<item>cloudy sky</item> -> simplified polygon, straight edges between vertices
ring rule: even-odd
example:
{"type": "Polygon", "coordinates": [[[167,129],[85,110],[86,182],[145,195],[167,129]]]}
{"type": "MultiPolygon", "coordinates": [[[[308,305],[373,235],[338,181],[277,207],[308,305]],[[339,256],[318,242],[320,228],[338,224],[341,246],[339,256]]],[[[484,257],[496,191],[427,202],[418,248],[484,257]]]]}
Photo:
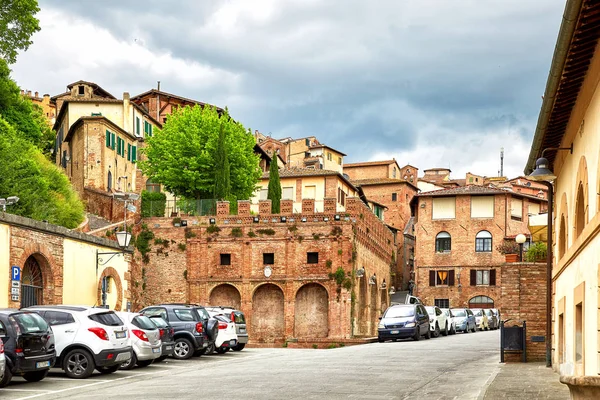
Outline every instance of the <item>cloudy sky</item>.
{"type": "Polygon", "coordinates": [[[522,173],[529,151],[564,6],[565,0],[371,0],[242,0],[120,1],[39,0],[41,31],[32,37],[34,42],[13,67],[13,76],[22,88],[54,95],[64,91],[67,84],[81,79],[95,82],[119,98],[126,91],[134,95],[155,87],[160,79],[162,90],[220,106],[228,106],[233,117],[248,127],[276,138],[316,135],[319,140],[347,154],[346,162],[396,158],[401,165],[409,163],[420,168],[451,167],[453,178],[461,178],[468,171],[489,176],[498,176],[500,147],[505,148],[505,175],[512,177],[522,173]]]}

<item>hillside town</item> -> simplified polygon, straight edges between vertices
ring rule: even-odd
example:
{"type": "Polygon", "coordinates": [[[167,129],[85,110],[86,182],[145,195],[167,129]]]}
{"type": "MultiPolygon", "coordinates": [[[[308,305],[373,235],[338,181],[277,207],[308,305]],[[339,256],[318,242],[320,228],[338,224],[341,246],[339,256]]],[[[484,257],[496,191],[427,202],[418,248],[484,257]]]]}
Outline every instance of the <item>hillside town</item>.
{"type": "MultiPolygon", "coordinates": [[[[90,394],[76,379],[129,374],[123,393],[150,399],[159,392],[145,392],[136,372],[148,371],[159,380],[173,371],[195,371],[194,358],[202,356],[203,373],[219,376],[231,368],[236,398],[249,387],[256,391],[252,398],[280,398],[288,386],[299,397],[301,389],[282,372],[271,394],[259,376],[270,369],[299,369],[300,382],[318,382],[309,394],[323,398],[369,397],[360,384],[344,389],[307,373],[312,357],[328,369],[315,368],[317,376],[332,369],[345,370],[363,384],[363,376],[345,363],[360,361],[387,385],[393,383],[397,359],[405,357],[418,364],[423,351],[436,368],[447,369],[450,361],[435,352],[461,359],[481,384],[466,388],[438,383],[429,388],[412,386],[417,377],[403,377],[402,389],[382,389],[372,395],[426,398],[598,398],[600,394],[599,250],[600,135],[595,116],[600,58],[600,6],[589,0],[567,0],[538,118],[521,174],[506,176],[504,148],[487,148],[488,157],[498,167],[495,175],[464,165],[449,167],[419,159],[373,157],[322,133],[311,132],[293,137],[244,126],[233,108],[196,95],[161,90],[164,80],[142,92],[122,92],[80,73],[58,93],[20,87],[10,78],[11,53],[4,53],[6,94],[0,90],[0,186],[0,316],[0,397],[24,398],[23,390],[58,399],[62,389],[83,398],[90,394]],[[252,373],[252,356],[262,361],[252,373]]],[[[180,392],[191,399],[192,390],[180,392]]]]}

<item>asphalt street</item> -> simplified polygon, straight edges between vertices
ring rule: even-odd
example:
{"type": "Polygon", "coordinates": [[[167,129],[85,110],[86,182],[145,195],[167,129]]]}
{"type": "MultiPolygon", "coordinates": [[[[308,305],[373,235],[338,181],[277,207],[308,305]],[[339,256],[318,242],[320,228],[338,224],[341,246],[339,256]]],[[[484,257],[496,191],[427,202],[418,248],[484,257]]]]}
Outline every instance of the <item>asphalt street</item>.
{"type": "Polygon", "coordinates": [[[87,380],[74,380],[66,378],[60,370],[55,369],[40,383],[28,383],[18,377],[6,388],[0,390],[0,399],[109,399],[113,398],[150,399],[188,399],[211,398],[246,399],[439,399],[480,399],[499,370],[499,330],[455,335],[416,342],[411,340],[370,344],[329,349],[291,349],[283,348],[261,349],[247,348],[240,352],[232,352],[222,355],[203,356],[185,361],[170,360],[144,368],[117,372],[111,375],[95,374],[87,380]]]}

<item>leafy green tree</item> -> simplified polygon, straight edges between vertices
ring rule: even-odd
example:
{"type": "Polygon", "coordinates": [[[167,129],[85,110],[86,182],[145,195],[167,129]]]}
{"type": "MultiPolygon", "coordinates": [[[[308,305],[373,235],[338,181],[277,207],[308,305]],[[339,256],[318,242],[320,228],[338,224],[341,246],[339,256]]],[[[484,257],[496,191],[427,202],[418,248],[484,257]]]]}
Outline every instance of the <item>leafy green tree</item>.
{"type": "Polygon", "coordinates": [[[55,137],[54,131],[50,128],[43,114],[42,109],[38,106],[33,104],[31,100],[21,95],[19,86],[10,78],[10,70],[7,64],[4,60],[0,59],[0,115],[10,124],[15,127],[16,131],[23,137],[39,148],[48,156],[53,146],[55,137]]]}
{"type": "Polygon", "coordinates": [[[219,132],[215,161],[215,176],[214,199],[219,200],[228,199],[231,194],[230,169],[225,139],[225,132],[222,125],[219,130],[219,132]]]}
{"type": "Polygon", "coordinates": [[[177,110],[169,117],[161,130],[157,130],[153,136],[146,139],[147,147],[142,151],[146,159],[140,162],[141,170],[154,181],[163,184],[166,189],[176,195],[191,199],[210,199],[214,194],[217,163],[217,150],[220,130],[223,129],[225,144],[230,171],[230,182],[231,188],[229,200],[248,199],[253,195],[257,183],[261,176],[259,165],[259,157],[254,152],[255,141],[253,136],[245,130],[242,124],[231,119],[227,112],[220,116],[215,108],[194,106],[193,108],[187,107],[177,110]]]}
{"type": "Polygon", "coordinates": [[[4,59],[10,64],[15,63],[17,56],[18,50],[27,50],[32,43],[30,39],[33,33],[40,30],[38,19],[33,16],[40,11],[37,0],[2,0],[0,3],[0,57],[4,59]]]}
{"type": "Polygon", "coordinates": [[[10,213],[48,222],[64,226],[68,228],[75,228],[84,220],[84,207],[76,192],[72,188],[68,179],[64,173],[43,156],[39,149],[25,139],[10,125],[0,117],[0,197],[16,196],[20,198],[19,202],[10,206],[10,213]]]}
{"type": "Polygon", "coordinates": [[[277,215],[280,211],[280,204],[282,192],[279,173],[278,164],[278,157],[276,153],[273,153],[269,173],[269,180],[267,198],[272,201],[272,213],[277,215]]]}

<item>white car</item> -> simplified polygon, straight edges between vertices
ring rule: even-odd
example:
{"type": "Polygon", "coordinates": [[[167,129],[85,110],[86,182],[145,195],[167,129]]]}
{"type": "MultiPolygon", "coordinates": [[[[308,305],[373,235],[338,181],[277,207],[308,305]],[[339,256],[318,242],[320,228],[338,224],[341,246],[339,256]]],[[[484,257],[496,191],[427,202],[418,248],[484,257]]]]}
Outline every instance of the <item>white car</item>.
{"type": "Polygon", "coordinates": [[[0,380],[2,380],[3,375],[4,377],[4,372],[6,364],[4,352],[4,346],[1,338],[0,341],[0,380]]]}
{"type": "Polygon", "coordinates": [[[216,318],[218,321],[218,333],[214,343],[208,347],[205,354],[210,354],[215,351],[220,354],[223,354],[233,347],[234,347],[238,344],[238,340],[235,323],[224,314],[212,311],[208,311],[210,316],[216,318]]]}
{"type": "Polygon", "coordinates": [[[446,308],[441,308],[442,312],[445,314],[448,321],[449,328],[448,333],[451,334],[456,334],[456,323],[453,315],[450,309],[446,308]]]}
{"type": "Polygon", "coordinates": [[[162,355],[162,343],[160,339],[160,332],[157,326],[146,316],[141,315],[137,313],[125,312],[117,312],[117,314],[124,322],[130,333],[129,339],[133,352],[132,357],[127,361],[120,365],[120,369],[126,370],[133,369],[136,365],[139,367],[145,367],[149,365],[156,359],[162,355]]]}
{"type": "Polygon", "coordinates": [[[440,333],[444,336],[447,336],[449,332],[449,326],[446,314],[443,313],[439,307],[435,306],[425,306],[426,309],[429,315],[430,321],[430,329],[434,337],[439,337],[440,333]]]}
{"type": "Polygon", "coordinates": [[[116,313],[105,308],[98,308],[82,306],[53,305],[55,306],[32,306],[25,310],[34,311],[43,317],[52,328],[54,334],[57,360],[55,366],[63,369],[68,377],[80,379],[89,377],[95,369],[101,373],[108,374],[117,371],[121,364],[130,359],[132,355],[132,349],[129,343],[128,330],[116,313]]]}

